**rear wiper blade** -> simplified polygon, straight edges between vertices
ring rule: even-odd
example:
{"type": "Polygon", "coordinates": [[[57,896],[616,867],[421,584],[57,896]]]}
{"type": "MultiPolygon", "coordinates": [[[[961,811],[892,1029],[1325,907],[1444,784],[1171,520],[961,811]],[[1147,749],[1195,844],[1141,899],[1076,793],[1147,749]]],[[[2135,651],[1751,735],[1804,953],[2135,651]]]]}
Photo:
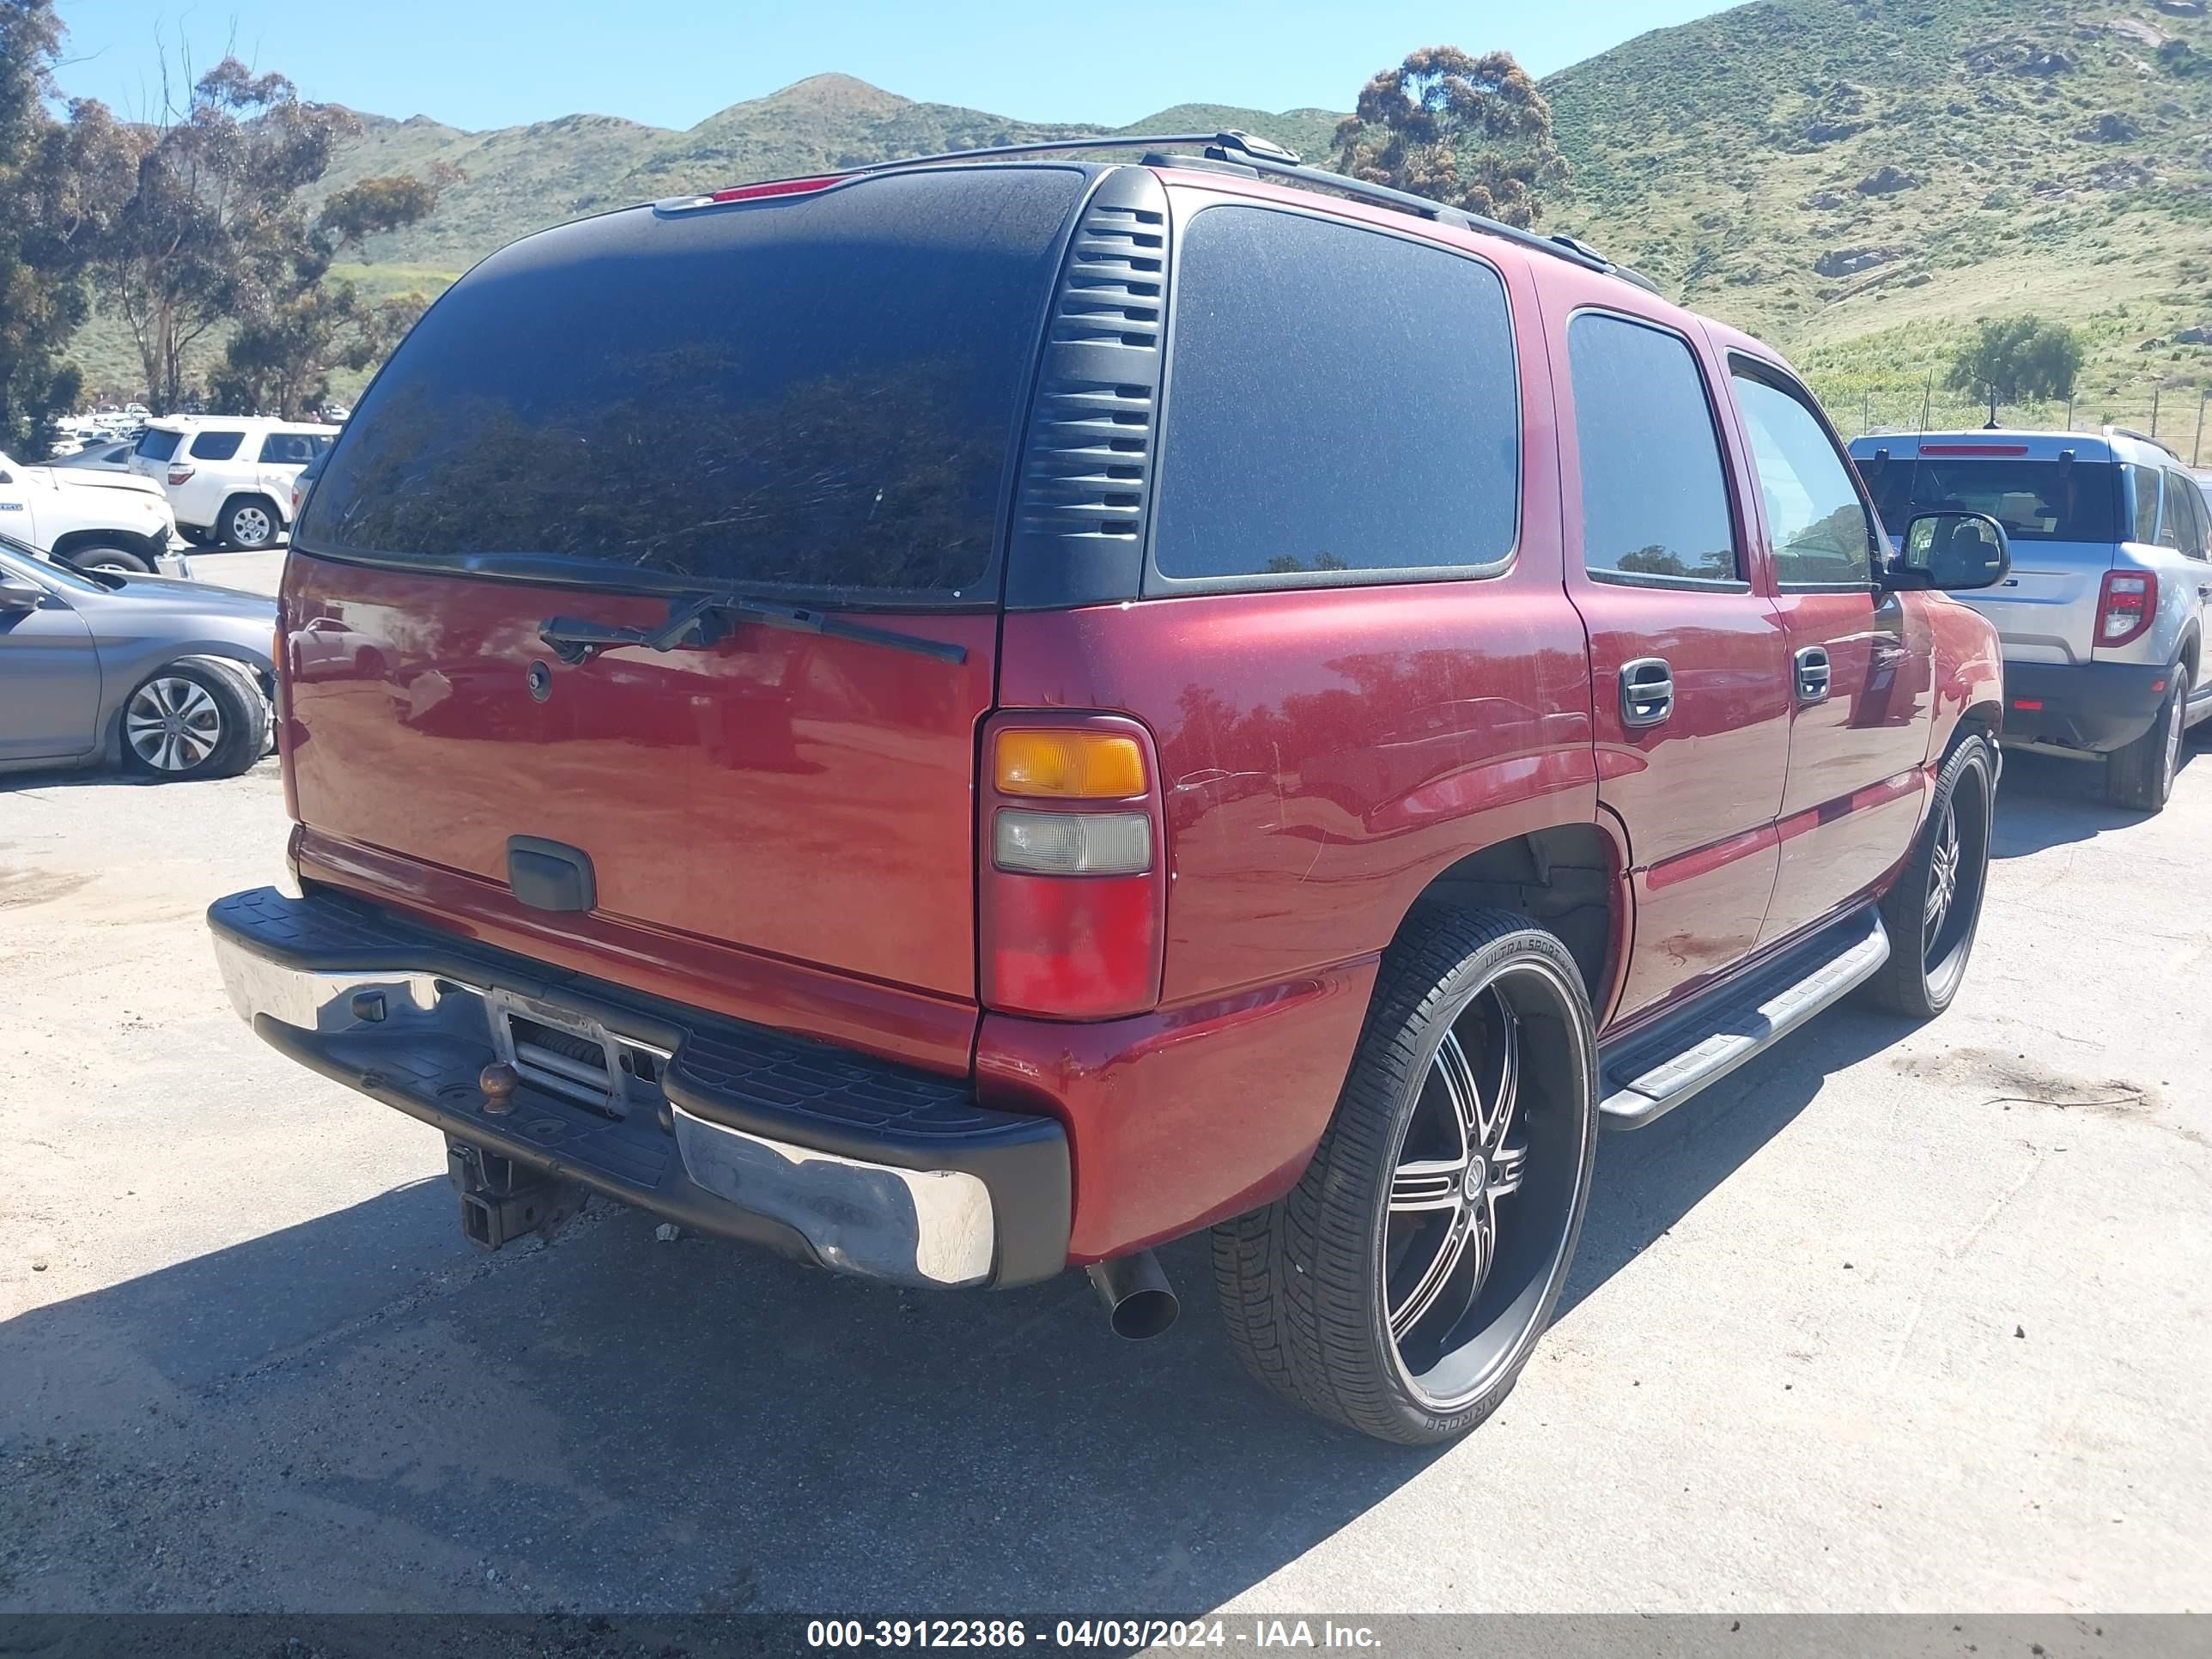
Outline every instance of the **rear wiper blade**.
{"type": "Polygon", "coordinates": [[[581,665],[607,648],[641,645],[659,652],[710,648],[743,623],[902,649],[957,665],[966,662],[968,649],[957,644],[930,640],[830,617],[817,611],[741,594],[708,594],[672,599],[667,620],[658,628],[611,626],[567,617],[550,617],[539,629],[539,637],[565,664],[581,665]]]}

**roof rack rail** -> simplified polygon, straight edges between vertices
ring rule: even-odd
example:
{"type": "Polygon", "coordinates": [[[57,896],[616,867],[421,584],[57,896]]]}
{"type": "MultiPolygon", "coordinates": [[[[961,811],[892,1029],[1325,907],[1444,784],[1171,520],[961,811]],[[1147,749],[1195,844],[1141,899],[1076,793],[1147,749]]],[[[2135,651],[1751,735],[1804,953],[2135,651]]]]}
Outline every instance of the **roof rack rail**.
{"type": "Polygon", "coordinates": [[[2107,434],[2127,437],[2148,443],[2160,449],[2179,462],[2180,459],[2179,453],[2165,441],[2150,434],[2132,428],[2108,423],[2104,429],[2107,434]]]}
{"type": "Polygon", "coordinates": [[[1200,145],[1208,160],[1236,161],[1259,173],[1336,191],[1352,198],[1405,211],[1437,222],[1502,238],[1522,247],[1625,279],[1656,295],[1657,285],[1634,269],[1614,263],[1589,246],[1567,235],[1544,235],[1449,206],[1432,199],[1305,164],[1297,152],[1242,130],[1230,129],[1207,133],[1153,135],[1101,134],[972,149],[864,164],[840,172],[862,175],[983,158],[1107,149],[1162,150],[1174,145],[1200,145]]]}

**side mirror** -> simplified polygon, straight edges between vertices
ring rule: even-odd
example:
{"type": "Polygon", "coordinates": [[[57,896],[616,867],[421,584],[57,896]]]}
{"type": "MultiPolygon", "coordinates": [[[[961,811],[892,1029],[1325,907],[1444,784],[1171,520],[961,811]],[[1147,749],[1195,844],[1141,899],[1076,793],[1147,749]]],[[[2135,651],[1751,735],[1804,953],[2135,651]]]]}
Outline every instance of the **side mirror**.
{"type": "Polygon", "coordinates": [[[1962,592],[1985,589],[2001,582],[2010,571],[2009,542],[2006,532],[1995,518],[1981,513],[1947,509],[1917,514],[1907,524],[1900,550],[1886,572],[1885,585],[1893,590],[1962,592]]]}
{"type": "Polygon", "coordinates": [[[37,610],[44,599],[44,590],[35,584],[11,577],[0,576],[0,614],[15,614],[37,610]]]}

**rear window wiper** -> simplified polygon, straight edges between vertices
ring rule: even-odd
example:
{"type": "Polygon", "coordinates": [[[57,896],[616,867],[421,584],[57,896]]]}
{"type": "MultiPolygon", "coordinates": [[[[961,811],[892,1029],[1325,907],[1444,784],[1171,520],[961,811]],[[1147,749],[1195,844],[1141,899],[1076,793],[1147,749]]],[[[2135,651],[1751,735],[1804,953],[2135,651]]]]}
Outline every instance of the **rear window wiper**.
{"type": "Polygon", "coordinates": [[[580,665],[607,648],[641,645],[659,652],[709,648],[744,623],[902,649],[957,665],[967,661],[967,648],[957,644],[929,640],[834,618],[814,611],[741,594],[712,593],[672,599],[668,619],[658,629],[608,625],[567,617],[550,617],[539,628],[539,638],[565,663],[580,665]]]}

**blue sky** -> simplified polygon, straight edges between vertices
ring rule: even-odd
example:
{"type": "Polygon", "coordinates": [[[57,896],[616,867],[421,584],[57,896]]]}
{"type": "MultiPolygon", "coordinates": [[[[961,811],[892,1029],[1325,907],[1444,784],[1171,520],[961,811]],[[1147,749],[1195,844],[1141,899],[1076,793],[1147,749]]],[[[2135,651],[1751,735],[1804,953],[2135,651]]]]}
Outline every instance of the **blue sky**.
{"type": "Polygon", "coordinates": [[[1723,9],[1716,0],[1462,0],[1456,4],[1374,0],[1307,6],[1291,0],[1122,0],[1106,9],[1025,0],[815,0],[801,4],[621,0],[59,0],[70,59],[58,77],[64,94],[100,98],[126,114],[146,112],[158,91],[159,40],[189,42],[198,63],[213,63],[228,41],[257,69],[283,70],[311,98],[399,118],[417,112],[474,130],[585,111],[678,128],[818,71],[841,70],[913,98],[963,105],[1017,118],[1123,124],[1179,101],[1209,101],[1273,109],[1311,106],[1346,109],[1367,76],[1417,46],[1449,41],[1475,52],[1504,46],[1535,73],[1547,73],[1640,33],[1723,9]]]}

